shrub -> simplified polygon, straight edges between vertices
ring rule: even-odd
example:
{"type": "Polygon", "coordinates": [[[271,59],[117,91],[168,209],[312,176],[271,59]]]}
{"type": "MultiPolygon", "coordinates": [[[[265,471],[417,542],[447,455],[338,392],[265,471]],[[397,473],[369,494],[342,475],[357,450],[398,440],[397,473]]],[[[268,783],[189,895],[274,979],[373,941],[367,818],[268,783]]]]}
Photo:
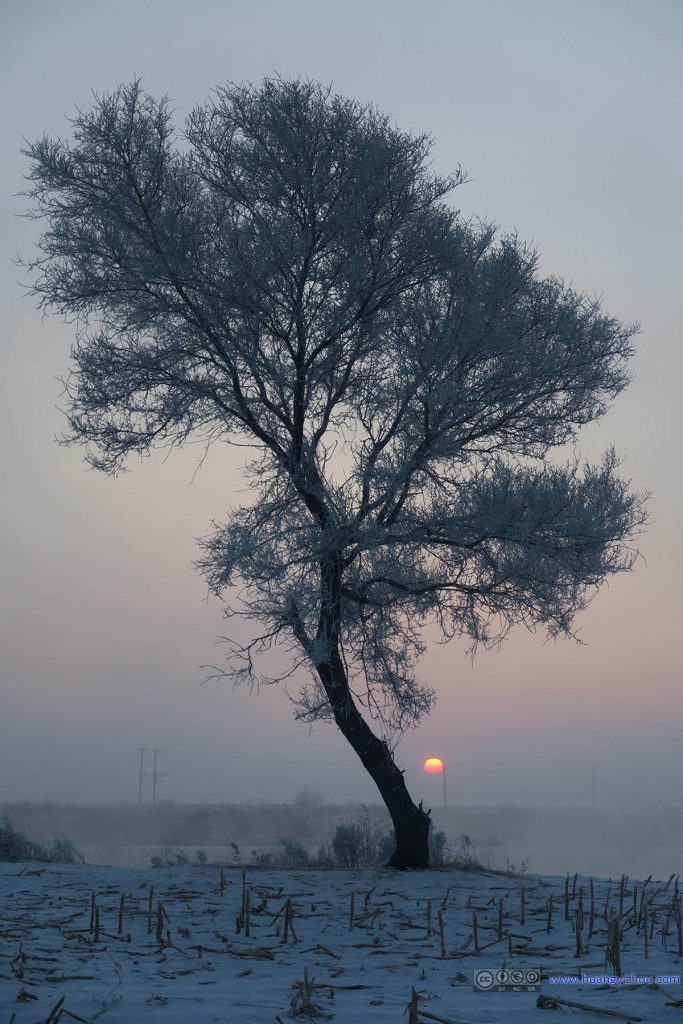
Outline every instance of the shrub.
{"type": "Polygon", "coordinates": [[[342,868],[353,869],[373,865],[388,860],[394,849],[394,835],[384,826],[371,823],[366,808],[356,823],[347,823],[340,821],[334,832],[329,849],[322,852],[323,857],[331,861],[331,865],[342,868]]]}
{"type": "Polygon", "coordinates": [[[34,860],[52,863],[83,863],[85,859],[72,842],[64,838],[55,838],[51,844],[47,846],[30,840],[16,829],[8,817],[4,815],[0,821],[0,861],[11,862],[34,860]]]}
{"type": "Polygon", "coordinates": [[[453,853],[452,860],[448,861],[456,868],[465,871],[469,870],[476,871],[485,869],[479,860],[476,849],[469,836],[461,834],[458,846],[453,853]]]}
{"type": "Polygon", "coordinates": [[[279,844],[282,850],[275,857],[275,862],[278,866],[295,868],[312,866],[312,859],[307,849],[298,842],[284,839],[280,839],[279,844]]]}
{"type": "Polygon", "coordinates": [[[293,840],[279,839],[280,848],[277,852],[256,850],[252,851],[251,860],[254,866],[284,868],[301,868],[314,866],[314,862],[305,846],[293,840]]]}
{"type": "Polygon", "coordinates": [[[186,866],[190,864],[190,858],[186,853],[178,849],[173,851],[168,848],[164,848],[161,855],[152,856],[150,860],[151,866],[156,868],[169,867],[186,866]]]}
{"type": "Polygon", "coordinates": [[[506,865],[504,871],[504,873],[515,875],[524,875],[527,873],[531,857],[527,856],[521,860],[519,867],[506,856],[506,865]]]}
{"type": "Polygon", "coordinates": [[[47,858],[50,862],[59,863],[85,863],[85,858],[73,843],[62,836],[61,838],[55,838],[50,846],[46,848],[47,858]]]}
{"type": "Polygon", "coordinates": [[[38,848],[37,844],[31,842],[24,836],[15,830],[9,818],[5,815],[0,822],[0,861],[13,862],[24,860],[39,859],[36,855],[38,848]]]}
{"type": "Polygon", "coordinates": [[[251,861],[254,866],[265,867],[272,867],[274,864],[275,855],[271,852],[259,850],[252,850],[251,855],[251,861]]]}
{"type": "Polygon", "coordinates": [[[447,844],[447,838],[445,832],[439,830],[435,830],[432,822],[429,835],[429,863],[432,868],[440,868],[447,865],[449,857],[449,850],[447,844]]]}

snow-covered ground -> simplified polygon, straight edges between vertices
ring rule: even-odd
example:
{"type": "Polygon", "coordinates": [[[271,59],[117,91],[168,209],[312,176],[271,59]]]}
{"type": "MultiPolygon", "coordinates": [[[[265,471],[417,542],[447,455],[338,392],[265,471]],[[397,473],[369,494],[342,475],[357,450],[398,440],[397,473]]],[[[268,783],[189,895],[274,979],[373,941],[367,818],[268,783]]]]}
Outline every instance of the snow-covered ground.
{"type": "Polygon", "coordinates": [[[461,1024],[523,1024],[571,1016],[575,1021],[625,1020],[674,1021],[678,1011],[667,1006],[683,997],[678,980],[646,982],[644,977],[677,976],[683,968],[676,915],[677,891],[674,881],[626,885],[620,902],[620,882],[594,881],[592,929],[590,879],[580,877],[567,885],[564,878],[511,878],[489,873],[360,871],[223,870],[210,866],[146,869],[0,864],[0,1024],[51,1024],[102,1019],[107,1024],[182,1024],[275,1024],[293,1019],[389,1024],[409,1020],[407,1009],[414,988],[418,995],[416,1022],[446,1021],[461,1024]],[[557,983],[557,975],[613,975],[606,965],[606,906],[621,916],[621,971],[641,978],[617,986],[606,983],[557,983]],[[534,991],[497,991],[496,971],[507,970],[512,981],[533,979],[533,968],[541,973],[534,991]],[[538,996],[566,1000],[611,1013],[607,1016],[565,1005],[558,1013],[537,1006],[538,996]],[[493,989],[474,990],[475,971],[492,973],[493,989]],[[472,922],[476,916],[477,955],[472,922]],[[581,949],[577,956],[577,917],[581,949]]]}

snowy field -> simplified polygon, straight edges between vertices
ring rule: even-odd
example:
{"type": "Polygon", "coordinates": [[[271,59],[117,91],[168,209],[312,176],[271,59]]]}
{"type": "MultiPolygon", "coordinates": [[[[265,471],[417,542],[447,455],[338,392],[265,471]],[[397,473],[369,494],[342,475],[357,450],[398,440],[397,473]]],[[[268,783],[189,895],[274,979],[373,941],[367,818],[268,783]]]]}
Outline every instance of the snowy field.
{"type": "Polygon", "coordinates": [[[0,864],[0,1024],[50,1024],[102,1020],[107,1024],[158,1022],[165,1024],[275,1024],[293,1019],[386,1024],[446,1022],[457,1024],[518,1024],[566,1019],[581,1021],[675,1021],[683,1010],[670,1007],[683,996],[677,977],[682,966],[680,897],[676,881],[614,882],[584,878],[511,878],[490,873],[361,871],[295,871],[201,867],[146,869],[0,864]],[[621,975],[630,977],[617,987],[606,982],[558,983],[557,975],[613,976],[613,967],[606,968],[607,920],[614,913],[621,925],[621,975]],[[531,982],[534,991],[497,991],[496,971],[508,971],[507,982],[531,982]],[[474,972],[489,970],[493,989],[474,990],[474,972]]]}

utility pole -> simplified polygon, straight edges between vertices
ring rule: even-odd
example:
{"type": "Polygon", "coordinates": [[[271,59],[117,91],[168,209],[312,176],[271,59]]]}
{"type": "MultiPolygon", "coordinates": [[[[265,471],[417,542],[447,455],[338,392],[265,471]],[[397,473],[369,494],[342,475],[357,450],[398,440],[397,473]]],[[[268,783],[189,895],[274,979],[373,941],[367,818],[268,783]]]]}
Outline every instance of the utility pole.
{"type": "Polygon", "coordinates": [[[163,777],[163,775],[157,771],[157,756],[164,752],[154,748],[152,748],[153,759],[152,782],[152,803],[156,804],[156,791],[157,779],[163,777]]]}
{"type": "Polygon", "coordinates": [[[160,773],[157,768],[157,761],[158,755],[163,753],[163,751],[155,748],[139,748],[140,758],[139,767],[138,804],[142,803],[143,795],[143,780],[151,776],[144,772],[145,754],[152,754],[152,770],[151,774],[152,782],[152,804],[156,803],[157,780],[164,777],[164,773],[160,773]]]}
{"type": "Polygon", "coordinates": [[[144,774],[144,759],[145,749],[140,747],[139,751],[140,755],[139,770],[139,777],[138,800],[139,805],[142,801],[142,790],[144,774]]]}

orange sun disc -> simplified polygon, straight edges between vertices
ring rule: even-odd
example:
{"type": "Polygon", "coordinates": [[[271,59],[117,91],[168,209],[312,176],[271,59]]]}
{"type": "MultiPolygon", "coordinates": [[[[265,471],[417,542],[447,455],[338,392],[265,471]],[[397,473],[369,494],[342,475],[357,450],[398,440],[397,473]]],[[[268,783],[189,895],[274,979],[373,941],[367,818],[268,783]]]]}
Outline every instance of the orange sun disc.
{"type": "Polygon", "coordinates": [[[443,760],[437,757],[430,757],[425,760],[423,766],[425,773],[444,773],[445,767],[443,760]]]}

